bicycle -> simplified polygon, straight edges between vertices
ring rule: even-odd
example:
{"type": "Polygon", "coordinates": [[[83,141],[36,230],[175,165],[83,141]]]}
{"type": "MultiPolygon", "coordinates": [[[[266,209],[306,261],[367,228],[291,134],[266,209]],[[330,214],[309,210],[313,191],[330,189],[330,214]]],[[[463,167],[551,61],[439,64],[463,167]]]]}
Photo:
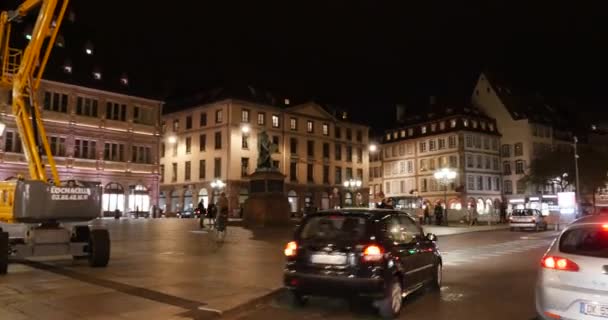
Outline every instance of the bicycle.
{"type": "Polygon", "coordinates": [[[213,229],[215,238],[217,242],[223,242],[226,236],[227,232],[227,227],[228,219],[222,215],[217,215],[219,216],[215,218],[215,226],[213,229]]]}

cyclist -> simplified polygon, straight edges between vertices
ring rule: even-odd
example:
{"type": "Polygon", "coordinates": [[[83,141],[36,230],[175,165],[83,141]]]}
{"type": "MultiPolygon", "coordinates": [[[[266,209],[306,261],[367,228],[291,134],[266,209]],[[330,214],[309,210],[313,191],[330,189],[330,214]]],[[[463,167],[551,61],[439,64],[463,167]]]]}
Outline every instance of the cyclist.
{"type": "Polygon", "coordinates": [[[223,237],[225,234],[228,221],[228,200],[226,196],[225,192],[222,192],[218,201],[217,205],[218,207],[216,221],[216,227],[219,234],[217,235],[223,237]]]}

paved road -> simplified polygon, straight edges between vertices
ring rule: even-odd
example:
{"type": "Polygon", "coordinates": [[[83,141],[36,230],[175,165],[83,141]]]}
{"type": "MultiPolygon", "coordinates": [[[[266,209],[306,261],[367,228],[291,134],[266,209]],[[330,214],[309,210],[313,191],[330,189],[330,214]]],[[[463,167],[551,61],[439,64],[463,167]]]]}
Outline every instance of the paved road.
{"type": "MultiPolygon", "coordinates": [[[[286,305],[282,296],[271,294],[281,287],[281,276],[284,264],[282,250],[291,235],[291,229],[250,230],[234,227],[230,228],[226,242],[219,245],[212,240],[209,233],[199,230],[197,221],[188,219],[166,219],[140,220],[97,220],[95,224],[104,224],[109,228],[112,240],[112,257],[108,268],[90,269],[84,261],[73,262],[70,256],[62,260],[10,264],[8,275],[0,277],[0,319],[20,320],[83,319],[110,319],[114,320],[141,319],[151,320],[218,319],[217,310],[226,311],[223,318],[264,319],[270,317],[277,319],[351,319],[353,315],[340,300],[315,300],[307,309],[293,310],[286,305]],[[265,295],[271,296],[257,309],[253,310],[250,301],[265,295]]],[[[532,289],[539,258],[553,233],[511,233],[507,231],[491,231],[452,236],[440,237],[440,246],[445,255],[445,287],[440,294],[419,295],[409,299],[404,314],[413,319],[531,319],[534,315],[532,289]]],[[[360,317],[374,319],[373,315],[367,313],[360,317]]]]}
{"type": "MultiPolygon", "coordinates": [[[[540,258],[557,233],[551,231],[539,233],[523,232],[495,231],[457,235],[440,238],[439,243],[445,260],[444,279],[444,286],[439,293],[420,293],[408,298],[401,318],[410,320],[419,319],[443,319],[448,320],[491,319],[496,320],[507,319],[527,320],[536,319],[533,289],[540,258]]],[[[291,308],[282,294],[269,303],[234,317],[232,319],[251,320],[266,319],[270,318],[286,320],[323,319],[377,319],[372,310],[350,310],[346,302],[335,299],[313,299],[305,308],[291,308]]]]}

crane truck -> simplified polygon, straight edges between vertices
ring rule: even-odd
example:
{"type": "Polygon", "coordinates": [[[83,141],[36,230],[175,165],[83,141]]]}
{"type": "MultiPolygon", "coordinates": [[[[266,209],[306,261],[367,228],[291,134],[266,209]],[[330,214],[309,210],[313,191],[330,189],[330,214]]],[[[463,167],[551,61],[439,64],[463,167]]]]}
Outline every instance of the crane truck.
{"type": "Polygon", "coordinates": [[[102,189],[99,185],[92,186],[72,180],[64,182],[60,180],[41,116],[38,91],[43,74],[68,5],[68,0],[25,0],[14,10],[0,12],[0,87],[4,90],[9,90],[11,113],[6,116],[14,119],[29,169],[29,180],[22,177],[0,182],[0,274],[6,274],[9,260],[70,255],[75,258],[88,258],[91,267],[107,267],[110,255],[110,237],[107,229],[89,226],[89,222],[99,217],[101,210],[102,189]],[[23,50],[10,47],[11,25],[18,22],[37,9],[38,15],[27,45],[23,50]]]}

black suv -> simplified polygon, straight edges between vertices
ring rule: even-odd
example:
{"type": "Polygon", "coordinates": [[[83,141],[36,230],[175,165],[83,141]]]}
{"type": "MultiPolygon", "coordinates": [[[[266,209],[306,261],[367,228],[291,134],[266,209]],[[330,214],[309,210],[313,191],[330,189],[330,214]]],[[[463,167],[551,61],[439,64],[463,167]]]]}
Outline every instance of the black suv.
{"type": "Polygon", "coordinates": [[[437,238],[432,234],[423,235],[423,231],[412,217],[403,212],[391,210],[371,209],[340,209],[342,210],[323,211],[309,215],[305,218],[295,232],[294,241],[289,242],[284,250],[287,260],[284,276],[284,284],[289,291],[294,302],[298,304],[304,304],[310,295],[343,297],[357,301],[362,297],[370,299],[384,318],[391,319],[398,315],[402,306],[402,298],[426,285],[436,290],[441,286],[442,274],[442,259],[435,242],[437,238]]]}

